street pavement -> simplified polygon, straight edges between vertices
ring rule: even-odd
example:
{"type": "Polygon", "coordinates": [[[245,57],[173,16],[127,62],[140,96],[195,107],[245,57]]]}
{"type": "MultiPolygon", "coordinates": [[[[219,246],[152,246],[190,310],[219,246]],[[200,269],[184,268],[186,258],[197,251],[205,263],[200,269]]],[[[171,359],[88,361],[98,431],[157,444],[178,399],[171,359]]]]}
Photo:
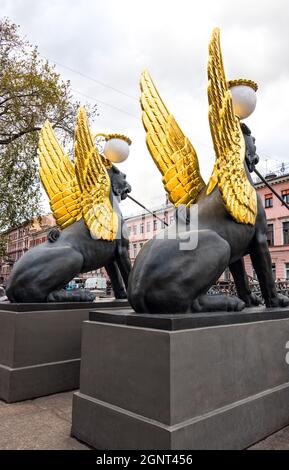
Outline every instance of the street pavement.
{"type": "MultiPolygon", "coordinates": [[[[68,392],[12,404],[10,404],[0,401],[0,450],[86,450],[90,448],[69,435],[71,430],[71,418],[72,400],[73,392],[68,392]]],[[[287,427],[251,447],[250,450],[289,450],[289,427],[287,427]]]]}
{"type": "Polygon", "coordinates": [[[19,450],[23,449],[28,450],[85,450],[89,448],[78,441],[70,435],[71,429],[71,418],[72,398],[73,392],[67,392],[17,403],[10,404],[0,401],[0,450],[19,450]]]}

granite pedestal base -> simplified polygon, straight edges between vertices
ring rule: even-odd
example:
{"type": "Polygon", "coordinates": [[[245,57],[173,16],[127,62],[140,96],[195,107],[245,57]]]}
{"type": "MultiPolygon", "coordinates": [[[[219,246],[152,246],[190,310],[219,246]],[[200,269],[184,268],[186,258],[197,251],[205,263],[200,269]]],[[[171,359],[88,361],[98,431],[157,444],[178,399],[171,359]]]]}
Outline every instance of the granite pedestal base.
{"type": "Polygon", "coordinates": [[[183,321],[173,315],[162,315],[154,329],[151,316],[120,311],[106,311],[91,313],[92,321],[85,321],[83,325],[80,391],[75,393],[73,400],[72,435],[98,449],[243,449],[289,424],[289,309],[272,309],[268,311],[261,309],[245,310],[243,320],[241,313],[237,313],[238,323],[234,321],[235,313],[222,313],[210,314],[210,326],[206,326],[208,317],[200,315],[196,323],[194,315],[183,315],[183,321]],[[144,326],[149,321],[150,327],[144,326]]]}
{"type": "Polygon", "coordinates": [[[79,379],[81,344],[81,330],[82,322],[88,319],[89,311],[97,306],[124,306],[129,304],[125,301],[115,301],[111,300],[98,303],[64,303],[32,304],[14,304],[4,303],[0,304],[0,399],[10,402],[14,402],[78,388],[79,384],[79,379]]]}

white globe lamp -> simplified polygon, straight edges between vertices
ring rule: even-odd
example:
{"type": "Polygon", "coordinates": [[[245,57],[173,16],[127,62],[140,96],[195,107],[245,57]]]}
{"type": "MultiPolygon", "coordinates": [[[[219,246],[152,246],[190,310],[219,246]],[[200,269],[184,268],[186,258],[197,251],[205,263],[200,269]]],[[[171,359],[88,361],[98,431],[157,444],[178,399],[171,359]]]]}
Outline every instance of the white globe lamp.
{"type": "Polygon", "coordinates": [[[239,118],[240,120],[245,119],[251,115],[255,109],[257,101],[256,90],[257,92],[258,87],[256,83],[250,80],[242,79],[237,80],[233,80],[228,82],[229,88],[231,92],[232,96],[234,112],[239,118]]]}
{"type": "Polygon", "coordinates": [[[103,152],[105,157],[113,163],[120,163],[124,161],[128,158],[129,152],[129,146],[131,145],[131,141],[128,137],[118,134],[111,134],[106,136],[106,141],[103,152]]]}

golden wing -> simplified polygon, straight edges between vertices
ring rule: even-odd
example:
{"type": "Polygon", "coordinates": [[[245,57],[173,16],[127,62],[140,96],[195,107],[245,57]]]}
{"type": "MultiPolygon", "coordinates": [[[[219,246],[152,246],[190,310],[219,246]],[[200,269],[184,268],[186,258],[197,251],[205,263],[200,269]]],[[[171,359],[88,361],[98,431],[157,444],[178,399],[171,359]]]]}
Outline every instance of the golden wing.
{"type": "Polygon", "coordinates": [[[40,132],[40,136],[38,146],[38,152],[40,164],[40,177],[43,185],[49,198],[52,212],[58,226],[63,229],[70,225],[81,218],[81,196],[76,178],[73,164],[60,145],[49,121],[46,121],[40,132]]]}
{"type": "Polygon", "coordinates": [[[201,176],[196,151],[188,139],[183,133],[174,118],[167,109],[159,95],[149,73],[146,71],[142,73],[140,84],[141,88],[141,104],[143,111],[142,118],[145,129],[147,131],[146,140],[147,146],[152,157],[162,175],[162,180],[171,202],[177,207],[181,204],[189,206],[195,202],[200,191],[206,186],[201,176]]]}
{"type": "Polygon", "coordinates": [[[75,169],[76,175],[82,195],[82,216],[93,237],[105,240],[115,240],[118,228],[118,216],[113,210],[109,197],[111,185],[109,176],[106,169],[104,160],[99,154],[94,144],[92,136],[90,132],[86,112],[84,108],[80,108],[77,118],[77,123],[75,133],[75,157],[76,155],[75,169]]]}
{"type": "Polygon", "coordinates": [[[209,48],[208,76],[209,80],[208,88],[209,110],[209,120],[212,138],[216,155],[216,161],[212,177],[208,186],[208,194],[212,191],[216,183],[228,212],[229,212],[236,222],[247,224],[254,224],[257,212],[257,202],[256,191],[250,183],[247,177],[244,165],[245,155],[245,143],[241,128],[239,119],[234,113],[231,93],[228,87],[223,65],[220,42],[220,31],[216,28],[213,32],[209,48]]]}

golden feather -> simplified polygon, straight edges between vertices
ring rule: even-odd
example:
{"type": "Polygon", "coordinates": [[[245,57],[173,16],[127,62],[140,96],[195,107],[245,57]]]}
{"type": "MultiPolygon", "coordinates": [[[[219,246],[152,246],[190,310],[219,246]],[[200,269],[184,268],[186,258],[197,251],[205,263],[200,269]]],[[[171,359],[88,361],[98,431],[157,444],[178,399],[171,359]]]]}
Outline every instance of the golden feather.
{"type": "Polygon", "coordinates": [[[40,164],[40,177],[49,199],[52,212],[58,226],[63,229],[80,219],[82,215],[81,196],[74,170],[74,165],[59,144],[52,127],[47,120],[41,130],[38,146],[38,153],[40,164]]]}
{"type": "Polygon", "coordinates": [[[209,82],[208,87],[209,113],[209,121],[212,138],[216,155],[216,161],[211,179],[208,185],[207,194],[211,192],[217,183],[221,195],[227,210],[236,222],[254,225],[257,212],[257,198],[255,189],[248,180],[244,164],[246,148],[245,150],[245,143],[238,117],[234,115],[232,97],[226,78],[223,63],[220,42],[220,32],[217,27],[213,32],[209,48],[208,75],[209,82]]]}
{"type": "Polygon", "coordinates": [[[100,156],[94,145],[89,128],[85,110],[81,107],[77,119],[75,150],[76,160],[75,166],[71,161],[60,145],[50,123],[46,121],[41,131],[38,146],[38,152],[40,164],[40,177],[49,199],[52,212],[58,226],[62,229],[83,218],[92,236],[104,240],[115,240],[118,228],[118,218],[112,207],[109,199],[110,191],[110,179],[106,169],[111,167],[111,163],[100,156]]]}
{"type": "Polygon", "coordinates": [[[146,133],[146,140],[147,146],[152,157],[162,175],[162,180],[171,202],[177,207],[182,204],[189,206],[195,202],[200,192],[206,186],[201,176],[196,151],[188,139],[183,133],[174,118],[169,112],[163,102],[148,72],[146,71],[142,73],[140,84],[141,88],[141,104],[143,111],[142,118],[146,133]]]}
{"type": "Polygon", "coordinates": [[[75,133],[75,155],[76,159],[75,166],[75,170],[76,176],[82,196],[82,216],[92,236],[105,240],[115,240],[118,228],[118,216],[113,210],[109,197],[111,185],[109,176],[106,169],[104,160],[99,154],[94,144],[92,136],[90,132],[86,112],[84,108],[80,108],[77,118],[77,123],[75,133]]]}

